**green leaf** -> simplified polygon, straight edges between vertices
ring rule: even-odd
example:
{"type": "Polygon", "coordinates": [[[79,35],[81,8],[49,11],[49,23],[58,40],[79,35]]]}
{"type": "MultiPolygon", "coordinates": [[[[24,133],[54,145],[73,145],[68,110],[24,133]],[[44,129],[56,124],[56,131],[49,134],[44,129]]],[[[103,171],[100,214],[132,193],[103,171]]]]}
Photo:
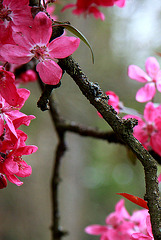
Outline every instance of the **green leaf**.
{"type": "Polygon", "coordinates": [[[80,38],[90,49],[92,56],[92,61],[94,64],[94,54],[91,46],[89,42],[83,34],[77,29],[71,25],[67,23],[59,22],[55,21],[56,24],[52,25],[55,27],[60,26],[65,28],[71,32],[76,36],[80,38]]]}

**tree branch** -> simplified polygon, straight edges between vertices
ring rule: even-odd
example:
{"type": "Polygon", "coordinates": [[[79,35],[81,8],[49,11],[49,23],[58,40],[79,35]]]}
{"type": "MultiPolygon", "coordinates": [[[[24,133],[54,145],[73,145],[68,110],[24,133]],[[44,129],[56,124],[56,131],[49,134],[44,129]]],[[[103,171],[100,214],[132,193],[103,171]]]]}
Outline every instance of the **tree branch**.
{"type": "Polygon", "coordinates": [[[71,56],[67,58],[59,60],[59,64],[61,68],[65,71],[71,76],[82,92],[94,107],[98,110],[105,120],[112,128],[116,134],[134,153],[143,165],[145,174],[146,190],[145,198],[148,202],[149,212],[151,217],[152,229],[155,240],[161,240],[161,212],[159,192],[157,177],[157,165],[155,160],[133,135],[133,128],[136,124],[136,120],[130,119],[125,120],[118,117],[113,108],[108,105],[107,97],[105,95],[97,84],[90,82],[86,75],[82,71],[78,64],[74,61],[71,56]]]}

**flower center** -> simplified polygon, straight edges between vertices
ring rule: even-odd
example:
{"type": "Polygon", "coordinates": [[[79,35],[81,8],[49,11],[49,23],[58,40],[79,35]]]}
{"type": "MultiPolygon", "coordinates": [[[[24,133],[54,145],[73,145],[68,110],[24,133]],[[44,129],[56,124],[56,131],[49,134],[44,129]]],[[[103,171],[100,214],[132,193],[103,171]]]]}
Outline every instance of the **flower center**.
{"type": "Polygon", "coordinates": [[[154,124],[152,123],[148,123],[146,127],[147,134],[150,138],[152,134],[155,130],[156,130],[154,124]]]}
{"type": "Polygon", "coordinates": [[[40,61],[43,61],[44,60],[49,56],[48,51],[46,46],[42,46],[36,45],[30,52],[35,55],[33,56],[40,61]]]}
{"type": "Polygon", "coordinates": [[[0,21],[1,19],[4,23],[5,19],[7,21],[11,21],[12,20],[11,16],[8,16],[13,12],[7,8],[9,7],[4,7],[2,3],[2,1],[0,1],[0,21]]]}

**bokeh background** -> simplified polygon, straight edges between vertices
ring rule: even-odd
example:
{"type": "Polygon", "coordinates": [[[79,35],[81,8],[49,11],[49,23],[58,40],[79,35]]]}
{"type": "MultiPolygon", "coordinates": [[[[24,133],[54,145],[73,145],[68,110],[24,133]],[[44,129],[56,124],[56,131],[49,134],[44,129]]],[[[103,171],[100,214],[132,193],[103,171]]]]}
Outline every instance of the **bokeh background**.
{"type": "MultiPolygon", "coordinates": [[[[69,21],[84,34],[92,46],[95,56],[95,64],[92,64],[90,52],[86,45],[82,41],[78,50],[72,55],[79,63],[83,70],[89,77],[91,81],[98,82],[103,91],[111,90],[116,92],[127,107],[132,107],[142,113],[145,104],[135,102],[135,94],[142,84],[128,78],[127,73],[128,65],[135,64],[144,69],[145,61],[149,56],[155,56],[161,64],[161,58],[156,55],[156,51],[161,51],[161,4],[159,0],[141,0],[127,0],[126,7],[121,9],[117,7],[101,9],[106,17],[105,21],[95,20],[92,16],[86,17],[73,15],[70,9],[60,14],[61,4],[65,5],[68,1],[63,0],[57,5],[56,14],[60,21],[69,21]]],[[[84,229],[87,225],[96,224],[104,224],[105,217],[114,210],[115,204],[120,200],[120,196],[116,195],[117,192],[127,192],[138,196],[143,197],[145,192],[144,175],[143,168],[137,160],[134,165],[129,159],[126,148],[117,144],[110,144],[105,141],[82,137],[68,133],[66,138],[68,149],[63,159],[61,167],[61,176],[62,180],[59,193],[61,213],[61,224],[64,229],[69,231],[69,235],[64,239],[69,240],[84,239],[84,240],[97,239],[100,237],[86,235],[84,229]]],[[[49,112],[42,112],[35,106],[40,95],[40,90],[37,83],[32,83],[26,86],[31,92],[31,96],[23,108],[23,112],[27,114],[34,114],[36,118],[29,127],[21,128],[29,135],[28,144],[36,144],[39,148],[38,152],[29,157],[23,158],[33,167],[33,172],[31,177],[24,179],[24,184],[20,187],[10,183],[6,189],[1,190],[0,205],[0,240],[46,240],[51,239],[51,234],[50,230],[51,222],[51,194],[50,185],[52,173],[54,154],[57,142],[56,135],[50,117],[49,112]]],[[[65,74],[62,81],[62,86],[54,92],[54,96],[62,116],[70,120],[89,126],[97,127],[106,131],[111,130],[104,120],[98,117],[97,112],[80,92],[75,83],[65,74]]],[[[133,204],[125,200],[126,207],[131,214],[137,207],[133,204]]],[[[161,102],[161,95],[157,93],[156,102],[161,102]]]]}

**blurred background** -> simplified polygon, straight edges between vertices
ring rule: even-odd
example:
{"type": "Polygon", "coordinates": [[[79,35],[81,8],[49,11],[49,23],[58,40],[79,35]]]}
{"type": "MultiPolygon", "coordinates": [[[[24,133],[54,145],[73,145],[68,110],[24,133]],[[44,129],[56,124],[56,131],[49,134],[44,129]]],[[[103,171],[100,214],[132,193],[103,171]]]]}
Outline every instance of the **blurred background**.
{"type": "MultiPolygon", "coordinates": [[[[89,41],[93,49],[95,57],[95,64],[92,64],[90,52],[86,45],[82,41],[79,48],[73,55],[91,81],[98,82],[104,92],[110,90],[117,94],[127,107],[131,107],[142,113],[145,104],[135,102],[135,96],[136,92],[142,85],[141,83],[128,79],[127,72],[128,65],[135,64],[145,70],[145,60],[150,56],[155,56],[161,64],[161,58],[154,53],[161,50],[161,4],[159,0],[154,0],[152,5],[151,0],[127,0],[126,7],[121,9],[116,6],[112,8],[101,8],[106,17],[105,21],[96,20],[91,16],[86,17],[73,15],[70,9],[60,14],[60,10],[63,5],[58,5],[55,13],[60,21],[68,21],[83,33],[89,41]]],[[[82,239],[87,240],[100,238],[96,236],[90,236],[85,233],[84,229],[87,225],[96,224],[105,224],[105,218],[110,212],[114,211],[115,205],[120,199],[120,196],[116,195],[117,192],[127,192],[143,198],[145,192],[144,175],[143,169],[141,165],[138,161],[134,164],[130,161],[125,147],[118,144],[110,144],[105,141],[82,137],[68,133],[66,138],[68,149],[62,161],[61,170],[61,182],[59,191],[61,222],[63,229],[69,231],[69,235],[63,239],[70,240],[75,240],[82,239]]],[[[22,110],[25,114],[34,114],[37,118],[32,121],[30,127],[24,127],[21,129],[29,135],[27,144],[36,144],[40,149],[34,154],[29,157],[24,158],[32,167],[33,171],[32,175],[28,178],[23,179],[24,183],[20,188],[10,182],[6,189],[1,190],[0,205],[0,240],[47,240],[51,239],[51,234],[50,230],[51,222],[51,194],[50,185],[52,173],[54,154],[57,142],[57,138],[50,117],[49,112],[41,112],[37,107],[37,101],[40,95],[39,87],[37,83],[31,83],[25,87],[31,91],[31,95],[22,110]]],[[[97,112],[80,92],[75,83],[65,74],[62,80],[62,86],[54,92],[54,96],[61,113],[64,118],[89,126],[93,126],[105,131],[111,130],[104,120],[98,117],[97,112]]],[[[131,214],[138,207],[125,199],[125,205],[131,214]]],[[[157,93],[156,102],[161,102],[161,95],[157,93]]],[[[65,5],[68,1],[62,0],[61,4],[65,5]]],[[[68,32],[68,36],[72,35],[68,32]]]]}

